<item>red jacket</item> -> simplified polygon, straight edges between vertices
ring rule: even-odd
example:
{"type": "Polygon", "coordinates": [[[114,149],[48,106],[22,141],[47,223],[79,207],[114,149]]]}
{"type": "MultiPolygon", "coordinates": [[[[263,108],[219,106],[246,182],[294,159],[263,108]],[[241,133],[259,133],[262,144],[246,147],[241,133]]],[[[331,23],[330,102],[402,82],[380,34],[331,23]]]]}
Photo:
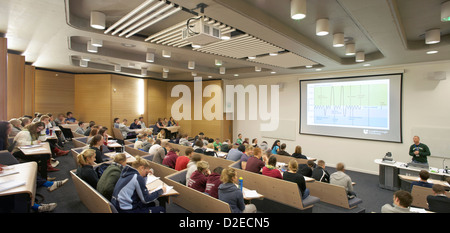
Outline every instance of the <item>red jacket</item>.
{"type": "Polygon", "coordinates": [[[213,197],[218,198],[218,188],[221,183],[222,183],[220,179],[220,174],[215,173],[211,173],[211,175],[209,175],[207,179],[205,192],[209,194],[209,195],[213,197]]]}
{"type": "Polygon", "coordinates": [[[169,151],[165,157],[164,158],[162,164],[174,169],[175,167],[178,156],[174,151],[169,151]]]}
{"type": "Polygon", "coordinates": [[[280,171],[279,170],[275,168],[271,169],[266,166],[262,169],[262,174],[268,176],[276,178],[283,179],[283,178],[280,171]]]}
{"type": "Polygon", "coordinates": [[[196,170],[191,176],[189,181],[187,185],[188,187],[192,188],[201,192],[205,192],[206,184],[207,180],[207,176],[197,170],[196,170]]]}

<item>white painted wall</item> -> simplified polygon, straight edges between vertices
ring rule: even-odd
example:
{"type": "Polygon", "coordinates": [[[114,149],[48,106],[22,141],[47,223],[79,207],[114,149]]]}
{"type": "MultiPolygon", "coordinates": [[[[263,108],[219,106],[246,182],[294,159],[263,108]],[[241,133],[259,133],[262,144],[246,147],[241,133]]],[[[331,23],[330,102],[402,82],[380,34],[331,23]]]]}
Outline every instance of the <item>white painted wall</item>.
{"type": "MultiPolygon", "coordinates": [[[[274,76],[224,81],[228,85],[270,85],[282,83],[284,87],[280,92],[280,100],[279,107],[281,120],[293,120],[296,124],[291,126],[296,130],[296,141],[281,140],[287,144],[287,151],[292,153],[297,145],[301,145],[305,155],[324,160],[328,166],[334,166],[339,162],[343,162],[348,170],[354,170],[378,175],[378,165],[374,163],[375,159],[382,158],[386,152],[392,152],[394,160],[408,163],[411,159],[408,153],[414,134],[423,132],[422,142],[429,145],[435,144],[435,150],[431,147],[432,155],[439,156],[443,153],[450,157],[450,149],[445,151],[445,148],[450,148],[450,61],[444,62],[422,63],[388,67],[326,73],[317,73],[281,76],[274,76]],[[402,125],[403,143],[393,143],[330,137],[299,134],[299,114],[300,110],[299,79],[310,79],[366,75],[397,72],[404,70],[402,104],[403,109],[402,116],[402,125]],[[445,71],[447,75],[447,80],[439,81],[428,79],[428,74],[437,71],[445,71]],[[441,141],[436,139],[441,137],[441,141]]],[[[260,120],[235,120],[233,124],[233,140],[236,140],[238,133],[242,133],[244,137],[257,138],[260,144],[264,139],[271,145],[275,139],[269,138],[263,138],[259,128],[260,120]]],[[[442,168],[443,159],[430,157],[429,162],[430,166],[442,168]]],[[[450,159],[446,163],[450,168],[450,159]]]]}

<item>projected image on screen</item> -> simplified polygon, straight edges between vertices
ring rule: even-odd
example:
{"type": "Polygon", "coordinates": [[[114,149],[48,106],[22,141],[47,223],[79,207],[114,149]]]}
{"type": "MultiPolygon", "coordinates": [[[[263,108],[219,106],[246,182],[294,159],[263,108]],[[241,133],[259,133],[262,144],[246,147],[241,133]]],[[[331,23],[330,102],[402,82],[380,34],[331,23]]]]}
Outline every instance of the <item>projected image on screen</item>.
{"type": "Polygon", "coordinates": [[[364,139],[397,142],[401,142],[401,74],[393,74],[389,75],[382,75],[358,77],[348,77],[328,79],[304,80],[300,80],[301,102],[301,115],[300,133],[364,139]]]}
{"type": "Polygon", "coordinates": [[[307,87],[308,96],[307,103],[309,111],[308,112],[307,125],[318,125],[344,127],[375,128],[373,129],[389,129],[389,80],[374,80],[372,81],[364,81],[342,82],[319,84],[308,84],[307,87]]]}

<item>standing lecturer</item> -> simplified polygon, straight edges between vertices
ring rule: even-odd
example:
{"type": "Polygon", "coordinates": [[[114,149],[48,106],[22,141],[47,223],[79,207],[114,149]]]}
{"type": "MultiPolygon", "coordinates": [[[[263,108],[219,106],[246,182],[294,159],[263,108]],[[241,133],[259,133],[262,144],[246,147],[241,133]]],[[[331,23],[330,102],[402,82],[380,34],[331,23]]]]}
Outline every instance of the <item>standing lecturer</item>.
{"type": "Polygon", "coordinates": [[[431,154],[429,149],[428,146],[422,143],[420,143],[420,139],[418,136],[414,136],[413,138],[414,144],[410,146],[409,153],[412,157],[412,161],[417,163],[428,164],[427,157],[428,156],[431,154]]]}

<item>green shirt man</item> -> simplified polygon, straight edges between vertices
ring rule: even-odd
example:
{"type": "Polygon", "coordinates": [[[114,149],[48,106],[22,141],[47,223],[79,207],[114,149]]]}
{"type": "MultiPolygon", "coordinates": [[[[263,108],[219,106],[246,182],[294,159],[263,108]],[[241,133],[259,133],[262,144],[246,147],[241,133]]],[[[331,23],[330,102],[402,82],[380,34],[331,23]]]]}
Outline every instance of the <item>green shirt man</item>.
{"type": "Polygon", "coordinates": [[[418,136],[414,136],[413,138],[414,144],[410,146],[409,153],[410,156],[412,156],[412,161],[422,163],[428,163],[427,158],[427,156],[431,155],[430,151],[427,145],[420,143],[420,139],[418,136]]]}

